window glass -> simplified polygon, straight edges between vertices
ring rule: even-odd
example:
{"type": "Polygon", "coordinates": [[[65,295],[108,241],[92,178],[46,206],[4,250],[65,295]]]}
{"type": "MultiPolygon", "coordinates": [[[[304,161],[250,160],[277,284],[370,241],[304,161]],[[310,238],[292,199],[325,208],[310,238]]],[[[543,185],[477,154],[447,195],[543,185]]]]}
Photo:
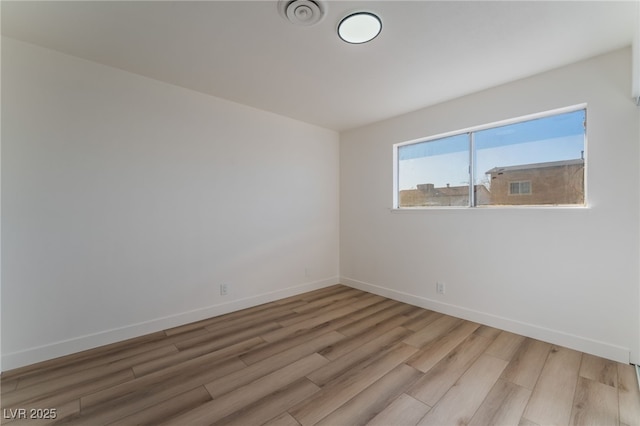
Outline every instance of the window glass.
{"type": "Polygon", "coordinates": [[[584,136],[585,110],[572,112],[474,132],[475,160],[475,186],[482,186],[482,195],[476,189],[476,205],[561,205],[584,204],[584,136]]]}
{"type": "Polygon", "coordinates": [[[396,145],[397,162],[397,207],[462,206],[551,205],[584,205],[586,110],[582,109],[500,126],[496,126],[416,143],[396,145]]]}
{"type": "Polygon", "coordinates": [[[469,141],[467,133],[435,140],[402,146],[398,147],[398,182],[399,192],[398,203],[400,207],[451,206],[469,206],[469,141]]]}

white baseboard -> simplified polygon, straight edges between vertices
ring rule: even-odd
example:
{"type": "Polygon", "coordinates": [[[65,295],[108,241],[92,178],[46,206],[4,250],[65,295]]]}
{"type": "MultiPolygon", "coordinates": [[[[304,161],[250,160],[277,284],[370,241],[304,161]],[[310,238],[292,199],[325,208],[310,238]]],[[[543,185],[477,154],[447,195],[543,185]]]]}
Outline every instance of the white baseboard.
{"type": "Polygon", "coordinates": [[[528,337],[569,348],[626,364],[630,363],[630,349],[607,343],[543,327],[458,306],[419,296],[398,291],[345,277],[341,277],[340,282],[344,285],[362,290],[405,303],[464,319],[522,335],[528,337]]]}
{"type": "Polygon", "coordinates": [[[137,337],[224,314],[296,295],[302,293],[334,285],[339,283],[338,276],[294,286],[271,292],[219,304],[195,310],[109,330],[65,340],[2,355],[1,364],[4,372],[13,369],[71,354],[132,338],[137,337]]]}

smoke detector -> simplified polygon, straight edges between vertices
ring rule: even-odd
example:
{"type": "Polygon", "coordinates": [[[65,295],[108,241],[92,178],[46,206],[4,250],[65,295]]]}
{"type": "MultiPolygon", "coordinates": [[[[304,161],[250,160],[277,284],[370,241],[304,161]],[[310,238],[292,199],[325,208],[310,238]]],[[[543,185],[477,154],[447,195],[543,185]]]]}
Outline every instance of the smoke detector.
{"type": "Polygon", "coordinates": [[[319,22],[324,16],[326,9],[325,4],[318,0],[278,0],[278,8],[281,16],[293,24],[303,26],[310,26],[319,22]]]}

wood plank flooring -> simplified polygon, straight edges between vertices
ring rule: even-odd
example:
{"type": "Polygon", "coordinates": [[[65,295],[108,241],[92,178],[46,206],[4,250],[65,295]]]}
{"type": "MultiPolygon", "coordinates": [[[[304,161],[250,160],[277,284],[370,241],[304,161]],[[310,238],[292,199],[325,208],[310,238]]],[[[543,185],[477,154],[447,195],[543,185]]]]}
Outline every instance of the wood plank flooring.
{"type": "Polygon", "coordinates": [[[339,285],[84,352],[3,373],[1,377],[3,424],[133,425],[304,425],[593,425],[640,426],[640,393],[633,367],[380,297],[339,285]],[[55,410],[55,419],[20,418],[50,414],[55,410]]]}

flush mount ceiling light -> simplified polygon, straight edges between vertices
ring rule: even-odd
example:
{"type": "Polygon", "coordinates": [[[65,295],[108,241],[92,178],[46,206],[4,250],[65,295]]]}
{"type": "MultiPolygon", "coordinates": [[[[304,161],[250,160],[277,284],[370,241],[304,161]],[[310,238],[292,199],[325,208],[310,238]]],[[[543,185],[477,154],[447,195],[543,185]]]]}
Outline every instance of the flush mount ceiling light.
{"type": "Polygon", "coordinates": [[[278,8],[281,16],[290,22],[296,25],[307,26],[313,25],[319,22],[324,17],[325,11],[325,5],[323,1],[317,0],[278,0],[278,8]]]}
{"type": "Polygon", "coordinates": [[[338,26],[338,34],[341,39],[348,43],[356,44],[360,44],[368,42],[374,39],[381,32],[382,26],[380,18],[373,13],[365,12],[358,12],[349,15],[342,19],[338,26]]]}

